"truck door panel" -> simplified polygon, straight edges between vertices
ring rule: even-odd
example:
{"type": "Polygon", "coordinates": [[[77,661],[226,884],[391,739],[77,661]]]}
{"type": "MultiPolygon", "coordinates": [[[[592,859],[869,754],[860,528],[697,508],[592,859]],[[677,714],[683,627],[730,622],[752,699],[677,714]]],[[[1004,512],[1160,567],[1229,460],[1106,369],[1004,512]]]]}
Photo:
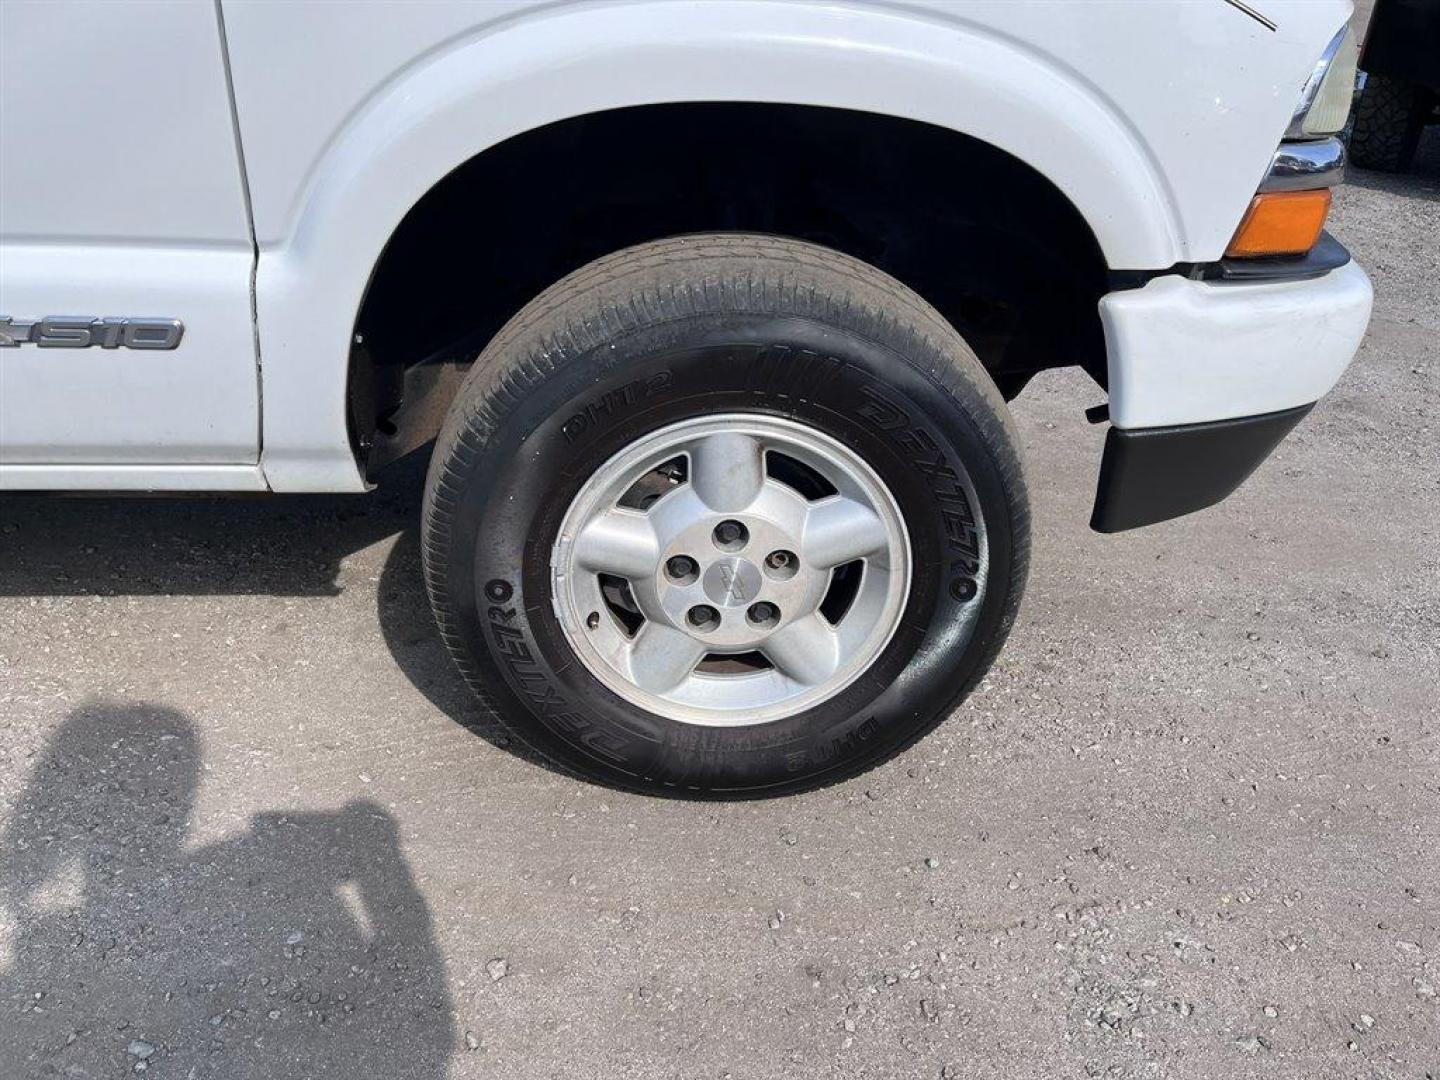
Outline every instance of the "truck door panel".
{"type": "Polygon", "coordinates": [[[164,4],[127,0],[6,0],[0,7],[0,38],[6,43],[0,77],[0,313],[21,325],[51,317],[75,319],[179,319],[185,327],[178,348],[126,348],[112,333],[109,347],[40,347],[36,331],[0,351],[0,471],[9,466],[254,464],[259,454],[258,374],[250,295],[254,254],[216,6],[196,0],[164,4]]]}

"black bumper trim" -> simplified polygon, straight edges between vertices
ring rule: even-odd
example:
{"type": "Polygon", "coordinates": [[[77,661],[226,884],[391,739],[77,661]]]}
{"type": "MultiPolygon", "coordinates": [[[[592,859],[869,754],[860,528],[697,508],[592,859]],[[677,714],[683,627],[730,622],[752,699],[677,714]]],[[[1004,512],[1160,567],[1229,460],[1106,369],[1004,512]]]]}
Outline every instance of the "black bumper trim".
{"type": "Polygon", "coordinates": [[[1300,280],[1318,277],[1347,264],[1351,258],[1347,249],[1327,231],[1322,231],[1321,236],[1309,253],[1303,256],[1286,256],[1239,259],[1224,259],[1215,265],[1218,269],[1206,280],[1239,281],[1254,283],[1300,280]]]}
{"type": "Polygon", "coordinates": [[[1308,405],[1263,415],[1179,426],[1125,430],[1111,428],[1107,434],[1091,525],[1099,533],[1113,533],[1172,519],[1216,504],[1235,491],[1312,408],[1308,405]]]}
{"type": "Polygon", "coordinates": [[[1155,278],[1163,276],[1182,276],[1192,280],[1253,283],[1308,280],[1321,276],[1350,262],[1351,256],[1347,249],[1327,231],[1322,230],[1321,236],[1309,253],[1302,256],[1281,256],[1244,259],[1225,259],[1209,263],[1179,263],[1163,270],[1112,270],[1107,278],[1111,291],[1141,288],[1155,278]]]}

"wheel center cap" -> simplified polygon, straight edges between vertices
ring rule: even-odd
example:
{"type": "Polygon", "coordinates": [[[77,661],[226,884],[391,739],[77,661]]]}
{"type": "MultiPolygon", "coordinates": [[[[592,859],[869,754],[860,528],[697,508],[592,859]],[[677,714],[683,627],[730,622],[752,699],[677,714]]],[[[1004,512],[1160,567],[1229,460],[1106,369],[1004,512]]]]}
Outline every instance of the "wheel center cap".
{"type": "Polygon", "coordinates": [[[712,603],[726,607],[742,606],[753,602],[759,594],[762,582],[761,572],[755,564],[746,559],[738,557],[729,557],[717,560],[705,572],[702,579],[702,587],[707,597],[712,603]]]}

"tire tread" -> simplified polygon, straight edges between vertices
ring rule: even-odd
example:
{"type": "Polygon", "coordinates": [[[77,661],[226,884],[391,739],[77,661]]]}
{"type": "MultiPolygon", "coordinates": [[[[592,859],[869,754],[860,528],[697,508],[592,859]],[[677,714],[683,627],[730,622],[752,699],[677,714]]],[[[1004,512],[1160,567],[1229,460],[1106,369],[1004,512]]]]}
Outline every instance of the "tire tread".
{"type": "Polygon", "coordinates": [[[1348,148],[1353,162],[1360,167],[1390,172],[1407,170],[1413,159],[1428,115],[1433,107],[1431,96],[1424,88],[1380,74],[1370,74],[1357,102],[1348,148]]]}

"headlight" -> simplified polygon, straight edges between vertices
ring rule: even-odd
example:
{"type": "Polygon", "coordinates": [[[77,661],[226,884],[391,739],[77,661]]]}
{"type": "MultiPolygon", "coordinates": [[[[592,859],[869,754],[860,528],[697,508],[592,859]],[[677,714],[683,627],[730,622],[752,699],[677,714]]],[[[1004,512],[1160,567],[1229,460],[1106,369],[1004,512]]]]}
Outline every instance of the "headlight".
{"type": "Polygon", "coordinates": [[[1302,92],[1300,102],[1285,134],[1285,138],[1300,139],[1323,137],[1338,133],[1345,125],[1353,99],[1358,61],[1358,45],[1348,24],[1332,40],[1316,64],[1302,92]]]}

